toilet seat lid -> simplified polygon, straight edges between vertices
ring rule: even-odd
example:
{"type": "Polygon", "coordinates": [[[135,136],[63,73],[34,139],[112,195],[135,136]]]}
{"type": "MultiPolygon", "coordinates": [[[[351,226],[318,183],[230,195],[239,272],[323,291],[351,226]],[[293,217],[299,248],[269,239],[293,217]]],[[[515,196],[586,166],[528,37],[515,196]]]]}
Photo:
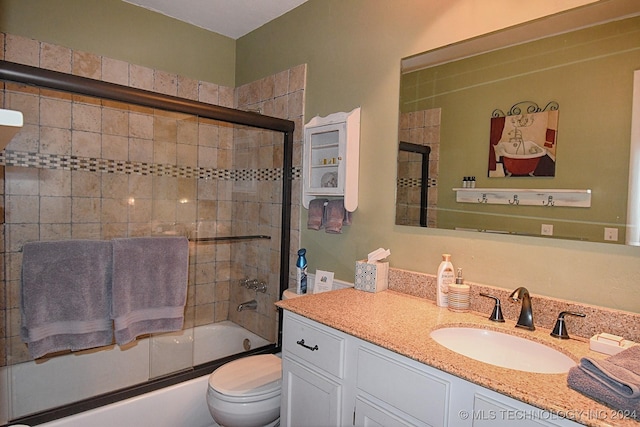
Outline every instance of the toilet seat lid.
{"type": "Polygon", "coordinates": [[[282,371],[282,362],[280,358],[272,354],[245,357],[228,363],[215,370],[209,377],[209,387],[224,395],[233,396],[252,396],[264,394],[277,390],[281,387],[282,371]]]}

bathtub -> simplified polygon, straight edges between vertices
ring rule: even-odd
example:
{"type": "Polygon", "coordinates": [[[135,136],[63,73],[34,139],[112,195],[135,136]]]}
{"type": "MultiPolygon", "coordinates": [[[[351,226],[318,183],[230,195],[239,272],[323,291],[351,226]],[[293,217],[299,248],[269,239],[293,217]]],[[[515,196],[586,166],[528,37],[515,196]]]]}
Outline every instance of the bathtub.
{"type": "Polygon", "coordinates": [[[212,427],[217,426],[209,412],[206,400],[206,393],[208,385],[208,374],[188,381],[95,409],[39,425],[39,427],[114,427],[138,427],[142,426],[165,427],[212,427]]]}
{"type": "Polygon", "coordinates": [[[150,378],[154,378],[185,369],[252,349],[262,347],[270,343],[229,320],[194,328],[193,333],[189,331],[181,331],[152,338],[150,344],[150,378]]]}
{"type": "MultiPolygon", "coordinates": [[[[0,375],[0,425],[6,423],[9,419],[14,419],[104,393],[124,388],[175,372],[189,369],[193,366],[243,352],[246,345],[256,348],[268,345],[267,341],[230,321],[225,321],[178,332],[142,339],[124,347],[112,346],[55,357],[43,362],[27,362],[1,368],[0,375]],[[9,401],[3,396],[10,396],[9,401]]],[[[197,381],[193,380],[167,388],[182,387],[189,390],[196,387],[197,381]]],[[[159,398],[172,391],[163,389],[150,393],[159,398]]],[[[111,405],[120,413],[129,409],[119,409],[122,402],[111,405]]],[[[99,408],[89,412],[102,414],[107,409],[99,408]]],[[[129,400],[139,403],[146,394],[129,400]]],[[[145,422],[141,424],[159,426],[168,424],[145,422]]],[[[166,408],[161,404],[153,404],[158,412],[158,408],[166,408]]],[[[63,426],[59,421],[49,425],[63,426]]],[[[92,422],[84,425],[103,425],[92,422]]],[[[109,425],[128,425],[118,423],[109,425]]]]}
{"type": "Polygon", "coordinates": [[[547,154],[547,150],[532,141],[526,140],[524,141],[503,141],[497,144],[496,149],[496,154],[503,157],[504,166],[508,175],[531,175],[532,177],[541,158],[547,154]]]}

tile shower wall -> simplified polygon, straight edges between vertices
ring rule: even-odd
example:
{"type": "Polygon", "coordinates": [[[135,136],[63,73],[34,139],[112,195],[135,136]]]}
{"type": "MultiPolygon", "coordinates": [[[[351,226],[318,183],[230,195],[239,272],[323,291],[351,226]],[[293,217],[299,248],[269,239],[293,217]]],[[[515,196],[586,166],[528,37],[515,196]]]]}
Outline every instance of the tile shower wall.
{"type": "MultiPolygon", "coordinates": [[[[279,205],[282,194],[282,180],[275,181],[267,180],[251,180],[234,183],[234,205],[232,211],[237,234],[268,234],[275,237],[267,242],[254,245],[247,243],[232,246],[232,259],[236,268],[233,273],[234,279],[246,277],[266,282],[268,286],[267,293],[257,293],[238,286],[238,279],[231,282],[229,319],[272,341],[276,339],[277,326],[278,313],[274,303],[281,298],[278,291],[280,254],[280,242],[278,238],[281,219],[279,205]],[[258,301],[258,311],[236,311],[239,304],[254,299],[258,301]]],[[[295,121],[293,160],[294,172],[292,191],[290,254],[296,254],[300,238],[299,234],[301,181],[299,172],[302,162],[302,149],[304,114],[304,89],[306,82],[306,66],[302,65],[236,88],[236,102],[237,108],[295,121]]],[[[240,132],[234,142],[238,169],[264,171],[282,164],[283,148],[280,134],[263,132],[256,136],[240,132]]],[[[295,284],[295,259],[290,257],[289,288],[295,284]]]]}
{"type": "MultiPolygon", "coordinates": [[[[244,243],[191,244],[186,326],[200,325],[230,318],[271,341],[275,337],[277,317],[272,302],[278,299],[282,178],[282,133],[241,127],[191,116],[4,82],[0,96],[3,107],[23,111],[26,125],[1,155],[5,222],[2,230],[4,286],[0,296],[0,364],[14,364],[29,358],[19,338],[19,287],[22,244],[27,241],[174,234],[202,237],[251,234],[264,234],[272,238],[244,243]],[[238,278],[256,278],[268,282],[268,292],[257,294],[237,287],[238,278]],[[237,303],[255,298],[260,302],[257,312],[236,312],[237,303]]],[[[300,166],[302,112],[306,66],[300,66],[235,90],[229,88],[12,35],[2,35],[2,59],[228,107],[261,108],[263,113],[296,121],[294,167],[300,166]]],[[[298,242],[299,212],[292,211],[292,242],[298,242]]],[[[294,180],[294,195],[299,193],[299,180],[294,180]]]]}
{"type": "MultiPolygon", "coordinates": [[[[428,227],[437,227],[437,192],[440,138],[440,108],[430,109],[407,113],[401,113],[399,123],[399,140],[401,141],[430,147],[429,166],[428,198],[427,209],[427,221],[428,227]]],[[[421,159],[419,154],[405,152],[399,152],[398,161],[396,224],[401,225],[420,225],[421,159]]]]}

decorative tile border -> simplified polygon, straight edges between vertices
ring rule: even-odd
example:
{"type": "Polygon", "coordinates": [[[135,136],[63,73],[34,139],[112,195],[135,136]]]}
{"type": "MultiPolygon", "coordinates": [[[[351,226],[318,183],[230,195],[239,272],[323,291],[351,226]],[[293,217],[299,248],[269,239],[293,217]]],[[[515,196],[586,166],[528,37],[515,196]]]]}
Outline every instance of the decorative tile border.
{"type": "MultiPolygon", "coordinates": [[[[401,188],[405,188],[420,187],[422,182],[421,178],[398,178],[397,183],[397,187],[401,188]]],[[[437,186],[437,180],[434,178],[428,178],[428,187],[433,188],[437,186]]]]}
{"type": "MultiPolygon", "coordinates": [[[[75,171],[100,172],[121,174],[164,176],[178,178],[212,179],[228,181],[277,181],[283,179],[282,168],[245,169],[231,170],[160,164],[80,157],[78,156],[12,151],[0,151],[0,165],[5,166],[30,167],[45,169],[57,169],[75,171]]],[[[293,179],[299,179],[301,175],[300,168],[293,168],[293,179]]]]}

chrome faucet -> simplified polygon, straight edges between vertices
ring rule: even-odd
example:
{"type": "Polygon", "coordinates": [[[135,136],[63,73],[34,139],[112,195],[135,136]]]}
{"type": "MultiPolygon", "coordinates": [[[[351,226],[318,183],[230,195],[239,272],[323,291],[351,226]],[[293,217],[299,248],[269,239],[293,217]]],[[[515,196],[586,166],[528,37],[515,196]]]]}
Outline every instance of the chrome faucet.
{"type": "Polygon", "coordinates": [[[244,302],[238,305],[237,309],[238,313],[244,310],[256,310],[257,308],[257,302],[256,300],[252,300],[250,301],[244,302]]]}
{"type": "Polygon", "coordinates": [[[267,283],[263,281],[261,281],[257,279],[250,279],[247,278],[239,280],[240,287],[241,286],[245,287],[248,289],[258,291],[256,292],[266,293],[267,289],[267,283]]]}
{"type": "Polygon", "coordinates": [[[523,287],[519,287],[511,293],[510,298],[514,301],[522,301],[521,311],[517,322],[516,327],[524,328],[532,331],[535,330],[533,319],[533,314],[530,296],[528,290],[523,287]]]}

